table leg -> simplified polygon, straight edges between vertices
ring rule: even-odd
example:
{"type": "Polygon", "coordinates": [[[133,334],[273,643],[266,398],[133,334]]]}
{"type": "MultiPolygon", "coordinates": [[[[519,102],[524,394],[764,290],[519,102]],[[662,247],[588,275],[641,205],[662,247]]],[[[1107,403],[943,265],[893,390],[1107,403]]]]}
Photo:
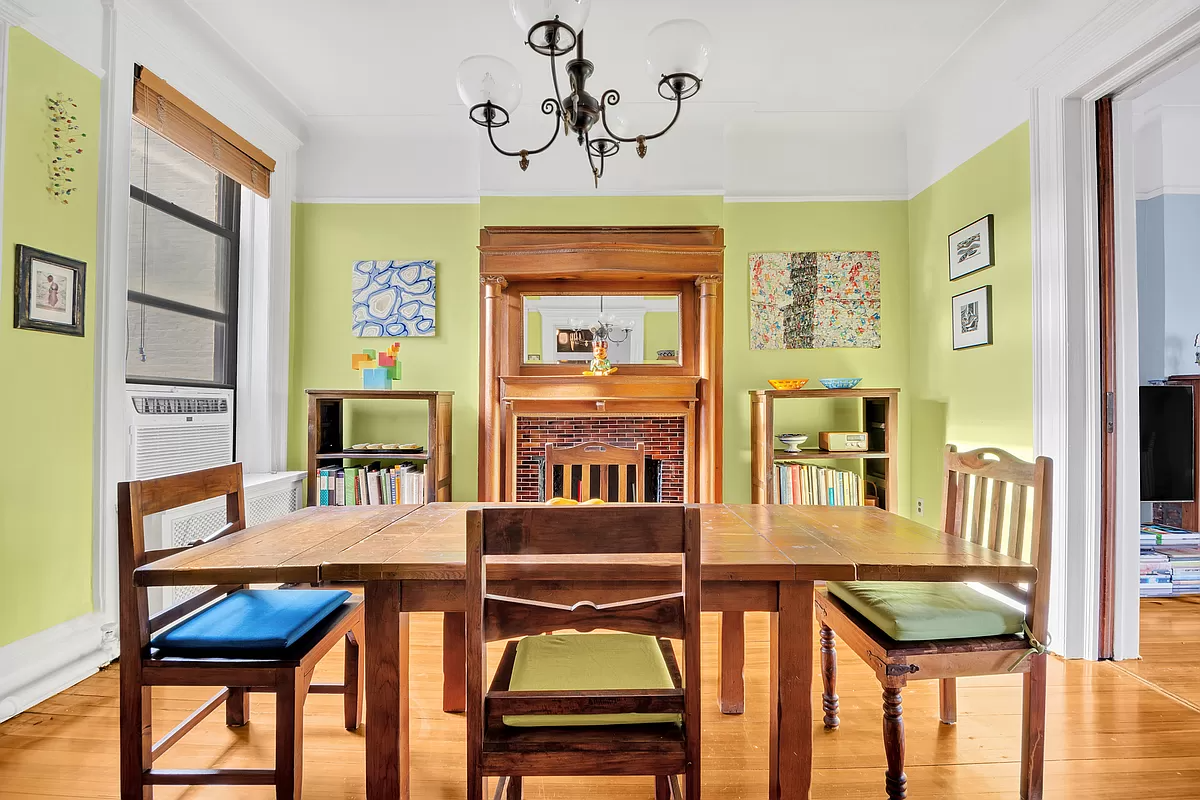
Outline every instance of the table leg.
{"type": "Polygon", "coordinates": [[[445,612],[443,616],[443,712],[454,713],[464,712],[466,705],[465,666],[466,662],[465,613],[459,612],[445,612]]]}
{"type": "Polygon", "coordinates": [[[771,615],[769,800],[807,800],[810,796],[812,764],[812,730],[813,610],[814,584],[809,581],[779,582],[779,610],[771,615]]]}
{"type": "Polygon", "coordinates": [[[744,670],[745,644],[744,612],[721,612],[719,626],[720,641],[718,659],[719,684],[718,695],[720,709],[723,714],[742,714],[745,710],[744,670]]]}
{"type": "Polygon", "coordinates": [[[401,611],[402,584],[394,581],[368,581],[365,588],[366,607],[365,611],[366,687],[366,800],[408,800],[410,783],[409,762],[409,616],[401,611]]]}

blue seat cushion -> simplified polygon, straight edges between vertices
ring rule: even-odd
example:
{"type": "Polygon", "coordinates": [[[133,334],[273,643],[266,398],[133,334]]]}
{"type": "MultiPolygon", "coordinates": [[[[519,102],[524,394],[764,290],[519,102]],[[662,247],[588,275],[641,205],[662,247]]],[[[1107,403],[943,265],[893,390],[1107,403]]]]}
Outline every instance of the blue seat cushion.
{"type": "Polygon", "coordinates": [[[213,656],[245,657],[275,653],[285,650],[340,608],[351,595],[349,591],[315,590],[238,590],[152,639],[151,646],[160,649],[164,655],[213,656]]]}

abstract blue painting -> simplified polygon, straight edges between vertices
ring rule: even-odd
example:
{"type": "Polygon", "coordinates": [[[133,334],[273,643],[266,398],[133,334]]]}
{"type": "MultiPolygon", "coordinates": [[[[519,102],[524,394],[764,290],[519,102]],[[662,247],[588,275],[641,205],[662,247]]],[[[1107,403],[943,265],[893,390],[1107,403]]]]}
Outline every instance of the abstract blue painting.
{"type": "Polygon", "coordinates": [[[352,333],[359,337],[422,337],[435,335],[436,271],[435,261],[393,261],[379,260],[355,262],[352,278],[352,333]]]}

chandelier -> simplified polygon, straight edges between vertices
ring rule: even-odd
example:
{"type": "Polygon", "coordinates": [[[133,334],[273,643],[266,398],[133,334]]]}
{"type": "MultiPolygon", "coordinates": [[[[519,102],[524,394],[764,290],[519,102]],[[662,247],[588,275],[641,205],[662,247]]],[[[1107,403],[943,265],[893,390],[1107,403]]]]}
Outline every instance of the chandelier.
{"type": "Polygon", "coordinates": [[[599,313],[595,321],[590,323],[577,318],[570,318],[569,325],[574,329],[579,330],[586,329],[592,332],[593,340],[602,340],[614,344],[620,344],[628,339],[635,324],[632,320],[624,319],[619,319],[613,314],[603,312],[603,295],[600,299],[600,306],[599,313]]]}
{"type": "Polygon", "coordinates": [[[510,0],[510,9],[531,50],[549,59],[554,96],[542,101],[542,113],[554,117],[554,129],[548,142],[535,149],[506,150],[497,143],[494,131],[507,125],[522,96],[522,85],[514,65],[491,54],[469,57],[460,64],[457,76],[458,91],[472,121],[486,129],[493,148],[502,155],[518,159],[522,171],[528,170],[530,156],[545,152],[557,139],[561,125],[564,136],[575,134],[579,145],[585,149],[597,188],[607,160],[617,154],[622,144],[635,144],[638,155],[644,159],[649,141],[663,136],[678,121],[683,101],[697,95],[708,65],[712,39],[706,27],[696,20],[678,19],[662,23],[649,33],[646,63],[649,74],[656,81],[659,96],[675,104],[674,113],[666,127],[655,133],[631,135],[627,124],[613,108],[620,103],[620,94],[612,88],[603,92],[599,100],[584,88],[594,71],[594,63],[584,58],[584,26],[590,11],[591,0],[510,0]],[[574,57],[564,64],[571,92],[564,98],[559,88],[558,61],[574,51],[574,57]],[[602,127],[601,135],[592,135],[597,121],[602,127]]]}

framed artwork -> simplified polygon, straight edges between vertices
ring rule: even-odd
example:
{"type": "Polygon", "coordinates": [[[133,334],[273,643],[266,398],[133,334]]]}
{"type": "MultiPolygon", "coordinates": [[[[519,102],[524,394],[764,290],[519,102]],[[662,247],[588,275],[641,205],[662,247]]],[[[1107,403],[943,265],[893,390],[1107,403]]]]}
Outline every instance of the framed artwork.
{"type": "Polygon", "coordinates": [[[413,261],[376,260],[355,262],[352,275],[352,334],[358,337],[429,337],[435,335],[436,287],[436,264],[433,260],[413,261]]]}
{"type": "Polygon", "coordinates": [[[751,348],[755,350],[837,348],[879,348],[881,344],[880,322],[881,308],[880,257],[877,251],[815,252],[753,253],[749,257],[751,316],[751,348]]]}
{"type": "Polygon", "coordinates": [[[84,317],[86,274],[86,263],[23,245],[17,245],[17,267],[15,279],[14,327],[84,337],[84,317]]]}
{"type": "Polygon", "coordinates": [[[990,214],[950,234],[948,241],[949,277],[952,281],[994,265],[993,216],[990,214]]]}
{"type": "Polygon", "coordinates": [[[990,284],[952,297],[952,315],[953,349],[958,350],[992,344],[992,319],[991,310],[992,288],[990,284]]]}

